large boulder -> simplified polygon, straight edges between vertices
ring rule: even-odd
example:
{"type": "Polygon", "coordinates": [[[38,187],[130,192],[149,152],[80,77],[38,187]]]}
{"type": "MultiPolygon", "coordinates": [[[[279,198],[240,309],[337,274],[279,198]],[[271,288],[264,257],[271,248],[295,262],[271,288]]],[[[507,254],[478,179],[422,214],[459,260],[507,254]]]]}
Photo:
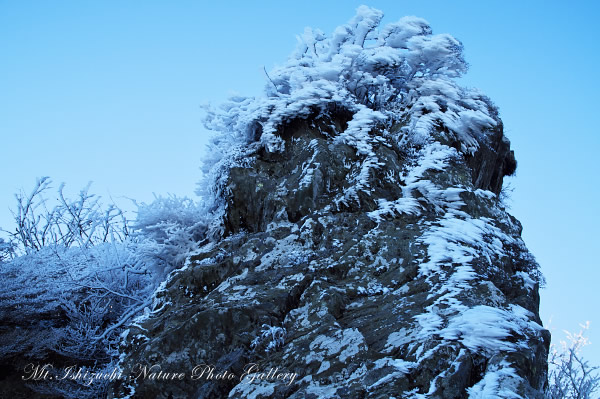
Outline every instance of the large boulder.
{"type": "Polygon", "coordinates": [[[331,112],[327,118],[294,120],[279,131],[286,144],[284,151],[276,155],[257,150],[252,156],[251,167],[233,167],[227,176],[225,239],[206,245],[190,257],[184,269],[174,273],[157,295],[161,309],[144,317],[131,327],[124,342],[122,369],[139,378],[119,382],[114,396],[170,398],[274,397],[287,398],[429,397],[433,398],[500,397],[501,393],[540,398],[546,380],[549,333],[540,326],[537,264],[521,241],[521,224],[507,213],[498,197],[503,176],[514,171],[515,159],[500,124],[482,139],[476,152],[466,154],[455,148],[442,132],[427,144],[401,146],[378,130],[371,133],[379,139],[372,152],[378,163],[365,177],[368,187],[347,198],[353,176],[362,172],[360,158],[349,145],[334,141],[336,127],[345,125],[344,117],[331,112]],[[167,378],[175,372],[186,374],[180,379],[167,378]]]}

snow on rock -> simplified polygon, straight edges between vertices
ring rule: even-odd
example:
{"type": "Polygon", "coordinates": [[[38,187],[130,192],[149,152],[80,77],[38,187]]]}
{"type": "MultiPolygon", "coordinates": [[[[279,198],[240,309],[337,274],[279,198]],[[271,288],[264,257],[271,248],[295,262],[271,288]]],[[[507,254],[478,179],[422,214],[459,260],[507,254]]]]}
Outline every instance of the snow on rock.
{"type": "MultiPolygon", "coordinates": [[[[454,80],[466,71],[461,42],[446,34],[434,34],[425,20],[411,16],[381,27],[382,12],[362,5],[353,19],[329,35],[309,27],[298,39],[298,48],[284,64],[268,73],[264,94],[253,98],[234,97],[218,109],[208,109],[206,125],[219,132],[213,140],[201,192],[211,222],[203,223],[202,249],[189,252],[185,267],[170,277],[159,296],[170,305],[140,321],[123,340],[123,368],[131,367],[150,353],[177,363],[182,370],[193,364],[212,364],[241,377],[247,364],[259,364],[262,369],[298,375],[290,385],[272,376],[250,384],[233,381],[172,382],[169,386],[173,396],[302,398],[307,397],[396,397],[409,398],[542,397],[549,336],[538,317],[540,275],[537,264],[520,237],[520,224],[507,213],[499,197],[504,176],[513,172],[516,164],[495,106],[479,91],[461,88],[454,80]],[[268,331],[278,333],[270,350],[255,350],[268,331]]],[[[164,397],[164,385],[156,381],[134,386],[139,395],[164,397]]],[[[126,386],[115,386],[115,393],[126,395],[126,386]]]]}
{"type": "Polygon", "coordinates": [[[364,343],[364,338],[360,332],[356,329],[345,329],[337,332],[331,337],[320,335],[309,345],[311,352],[305,361],[309,363],[314,360],[321,360],[327,357],[339,354],[339,361],[343,363],[350,359],[360,351],[366,349],[364,343]],[[323,352],[322,358],[319,352],[323,352]]]}
{"type": "Polygon", "coordinates": [[[468,389],[469,395],[469,399],[521,399],[525,397],[517,393],[519,385],[523,383],[523,380],[517,373],[508,363],[503,361],[499,364],[490,366],[482,380],[472,387],[468,389]]]}

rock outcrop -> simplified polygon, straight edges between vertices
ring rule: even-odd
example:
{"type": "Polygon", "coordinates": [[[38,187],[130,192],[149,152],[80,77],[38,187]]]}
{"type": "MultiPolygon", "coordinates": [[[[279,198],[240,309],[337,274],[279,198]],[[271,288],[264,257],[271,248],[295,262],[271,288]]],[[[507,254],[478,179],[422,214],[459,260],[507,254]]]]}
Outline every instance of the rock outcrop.
{"type": "Polygon", "coordinates": [[[479,92],[460,88],[453,80],[466,70],[460,42],[448,35],[433,35],[426,21],[410,16],[376,31],[383,13],[361,6],[356,17],[327,38],[318,31],[307,30],[289,63],[271,73],[264,98],[234,98],[220,113],[209,113],[208,124],[225,134],[215,140],[214,152],[224,154],[211,170],[215,223],[181,269],[173,273],[156,293],[154,307],[131,326],[123,341],[120,368],[131,377],[115,385],[114,397],[277,398],[445,398],[541,397],[546,382],[549,333],[543,328],[538,314],[540,277],[537,264],[520,238],[521,224],[506,212],[499,196],[505,176],[513,173],[517,164],[494,105],[479,92]]]}
{"type": "Polygon", "coordinates": [[[338,116],[294,120],[281,129],[286,151],[276,155],[255,151],[250,167],[231,168],[227,178],[225,239],[205,247],[189,258],[186,267],[173,275],[158,295],[163,308],[129,329],[122,368],[130,371],[143,364],[167,372],[186,372],[184,380],[166,381],[143,375],[134,383],[124,383],[117,391],[121,395],[135,392],[135,397],[264,397],[291,398],[426,397],[439,398],[492,397],[499,392],[512,392],[523,397],[539,397],[545,382],[549,334],[541,327],[536,265],[520,238],[521,225],[505,211],[498,197],[504,175],[514,170],[515,160],[499,124],[473,155],[465,156],[440,137],[425,146],[400,147],[383,134],[373,150],[380,163],[369,177],[370,195],[361,192],[352,202],[337,202],[355,172],[356,152],[346,144],[333,144],[331,137],[347,123],[338,116]]]}

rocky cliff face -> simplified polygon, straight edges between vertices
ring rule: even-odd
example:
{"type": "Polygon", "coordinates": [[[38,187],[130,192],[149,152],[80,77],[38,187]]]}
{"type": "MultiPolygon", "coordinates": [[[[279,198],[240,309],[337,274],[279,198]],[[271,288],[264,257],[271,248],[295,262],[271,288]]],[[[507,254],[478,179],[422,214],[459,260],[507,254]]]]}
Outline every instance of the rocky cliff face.
{"type": "Polygon", "coordinates": [[[219,112],[209,112],[208,125],[224,133],[214,141],[213,153],[222,155],[210,170],[214,220],[182,269],[172,273],[155,295],[154,307],[131,326],[124,338],[120,367],[125,374],[138,377],[117,382],[113,394],[118,397],[277,398],[448,398],[540,397],[546,380],[549,333],[542,328],[538,313],[540,277],[536,263],[520,238],[521,224],[507,213],[499,199],[504,175],[513,173],[517,165],[494,105],[479,92],[460,88],[453,79],[466,71],[460,42],[448,35],[434,35],[425,21],[411,16],[377,30],[383,13],[362,6],[355,17],[327,38],[319,31],[307,29],[288,63],[271,73],[263,98],[234,98],[219,112]]]}
{"type": "Polygon", "coordinates": [[[425,20],[409,16],[379,29],[382,12],[361,6],[353,19],[328,36],[307,28],[289,62],[269,74],[264,97],[234,98],[219,111],[209,111],[206,124],[222,133],[213,140],[202,206],[173,199],[138,214],[137,235],[121,243],[69,248],[51,246],[2,266],[0,280],[7,282],[0,300],[1,335],[7,343],[0,352],[0,380],[14,397],[88,397],[108,396],[123,398],[541,398],[546,381],[549,334],[542,326],[538,313],[540,276],[536,262],[523,243],[520,223],[507,213],[499,197],[504,177],[515,172],[516,161],[495,106],[481,93],[459,87],[454,79],[466,71],[460,42],[448,35],[434,35],[425,20]],[[55,368],[81,370],[59,387],[51,381],[23,386],[22,375],[30,362],[51,362],[55,368]],[[156,281],[175,268],[149,299],[156,281]],[[102,301],[110,293],[122,302],[102,301]],[[97,275],[108,271],[106,281],[97,275]],[[112,362],[120,355],[117,369],[112,362]]]}
{"type": "Polygon", "coordinates": [[[389,135],[373,131],[378,143],[371,148],[378,162],[367,178],[370,188],[347,200],[344,195],[352,175],[359,173],[356,151],[347,144],[334,143],[333,137],[346,128],[345,112],[294,120],[279,129],[286,150],[274,155],[256,149],[247,167],[232,167],[227,176],[225,239],[207,245],[190,257],[185,268],[172,276],[158,296],[164,307],[130,329],[124,349],[123,370],[133,370],[140,365],[157,365],[153,371],[186,372],[185,379],[166,382],[144,373],[134,384],[124,383],[116,393],[138,397],[268,397],[287,398],[430,397],[435,398],[504,397],[510,393],[526,397],[538,397],[545,382],[549,334],[540,326],[536,264],[520,239],[521,225],[505,211],[498,197],[504,175],[513,171],[516,161],[500,125],[479,143],[479,151],[465,156],[441,135],[424,145],[400,145],[389,135]]]}

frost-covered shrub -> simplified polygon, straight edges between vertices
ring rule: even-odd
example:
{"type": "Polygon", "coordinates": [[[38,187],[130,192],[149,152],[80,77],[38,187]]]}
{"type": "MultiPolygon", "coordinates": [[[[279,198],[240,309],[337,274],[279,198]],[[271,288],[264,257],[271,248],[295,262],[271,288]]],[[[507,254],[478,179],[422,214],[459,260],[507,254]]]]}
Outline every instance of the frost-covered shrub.
{"type": "Polygon", "coordinates": [[[600,392],[600,367],[596,366],[591,366],[582,356],[580,352],[582,348],[590,344],[588,339],[585,335],[585,331],[589,328],[589,322],[587,322],[578,333],[566,332],[567,336],[567,341],[560,341],[559,345],[552,344],[549,359],[549,366],[548,387],[546,393],[546,398],[551,399],[589,399],[596,398],[595,393],[600,392]]]}
{"type": "Polygon", "coordinates": [[[251,348],[255,351],[263,350],[267,352],[275,351],[279,349],[284,345],[287,332],[284,328],[280,327],[263,324],[261,331],[257,337],[255,337],[251,343],[251,348]]]}
{"type": "MultiPolygon", "coordinates": [[[[38,180],[30,194],[19,193],[16,197],[15,228],[10,234],[18,249],[17,257],[13,257],[13,243],[0,240],[0,252],[3,262],[0,275],[4,288],[0,294],[0,313],[4,314],[3,321],[18,325],[38,325],[46,327],[31,329],[26,335],[10,336],[0,352],[0,358],[16,356],[27,359],[37,359],[53,353],[82,364],[92,364],[97,369],[115,363],[121,334],[133,317],[152,310],[154,290],[170,271],[182,264],[182,260],[205,238],[210,221],[203,209],[190,199],[173,197],[157,198],[152,204],[138,204],[137,218],[134,222],[126,220],[124,213],[114,206],[103,207],[98,196],[90,193],[87,185],[74,200],[63,195],[63,185],[59,186],[57,204],[50,208],[46,193],[51,189],[49,177],[38,180]]],[[[103,385],[66,387],[55,384],[40,388],[54,394],[69,397],[98,397],[103,385]]]]}
{"type": "Polygon", "coordinates": [[[15,195],[17,205],[13,215],[15,223],[15,231],[9,232],[19,254],[38,250],[47,246],[60,246],[68,248],[73,246],[86,247],[101,243],[124,240],[128,235],[128,225],[123,212],[113,204],[106,206],[101,205],[100,197],[89,192],[91,183],[82,189],[74,200],[64,196],[64,183],[60,185],[57,191],[57,202],[52,208],[46,194],[51,187],[51,181],[49,177],[43,177],[38,179],[32,191],[27,195],[23,190],[15,195]]]}
{"type": "MultiPolygon", "coordinates": [[[[419,91],[426,90],[431,96],[437,91],[455,91],[453,98],[460,98],[459,89],[451,83],[434,80],[456,78],[466,71],[466,64],[462,57],[462,44],[449,35],[432,35],[431,29],[425,20],[414,17],[406,17],[377,31],[383,15],[381,11],[362,6],[357,11],[357,15],[346,25],[337,28],[331,36],[327,37],[321,31],[307,28],[299,40],[298,47],[286,64],[270,73],[264,97],[256,98],[233,97],[222,107],[221,112],[209,111],[207,125],[217,131],[228,132],[242,141],[252,141],[260,129],[260,142],[272,152],[281,148],[282,142],[275,134],[281,123],[302,116],[308,116],[315,108],[322,109],[330,103],[341,104],[355,113],[362,112],[355,124],[371,128],[373,124],[385,119],[403,106],[411,105],[419,91]]],[[[428,98],[429,104],[423,104],[432,111],[439,106],[433,98],[428,98]]],[[[365,133],[356,125],[356,134],[365,133]]]]}
{"type": "Polygon", "coordinates": [[[140,310],[146,306],[154,288],[152,277],[129,242],[119,243],[105,243],[87,248],[44,247],[37,251],[18,257],[3,265],[2,277],[5,281],[5,288],[0,296],[0,307],[7,309],[20,309],[19,314],[12,310],[10,317],[20,319],[42,320],[47,317],[54,318],[58,314],[66,323],[58,323],[61,327],[54,330],[52,342],[48,342],[45,349],[80,359],[99,359],[108,356],[109,349],[115,347],[119,331],[116,325],[123,321],[125,315],[134,310],[140,310]]]}
{"type": "Polygon", "coordinates": [[[177,197],[172,195],[167,197],[156,197],[154,201],[149,204],[144,203],[138,204],[137,217],[131,226],[133,235],[137,241],[138,249],[143,256],[153,259],[152,265],[159,268],[155,270],[159,279],[164,278],[171,270],[182,265],[189,252],[198,247],[199,243],[207,238],[207,232],[213,220],[203,205],[188,198],[177,197]]]}

